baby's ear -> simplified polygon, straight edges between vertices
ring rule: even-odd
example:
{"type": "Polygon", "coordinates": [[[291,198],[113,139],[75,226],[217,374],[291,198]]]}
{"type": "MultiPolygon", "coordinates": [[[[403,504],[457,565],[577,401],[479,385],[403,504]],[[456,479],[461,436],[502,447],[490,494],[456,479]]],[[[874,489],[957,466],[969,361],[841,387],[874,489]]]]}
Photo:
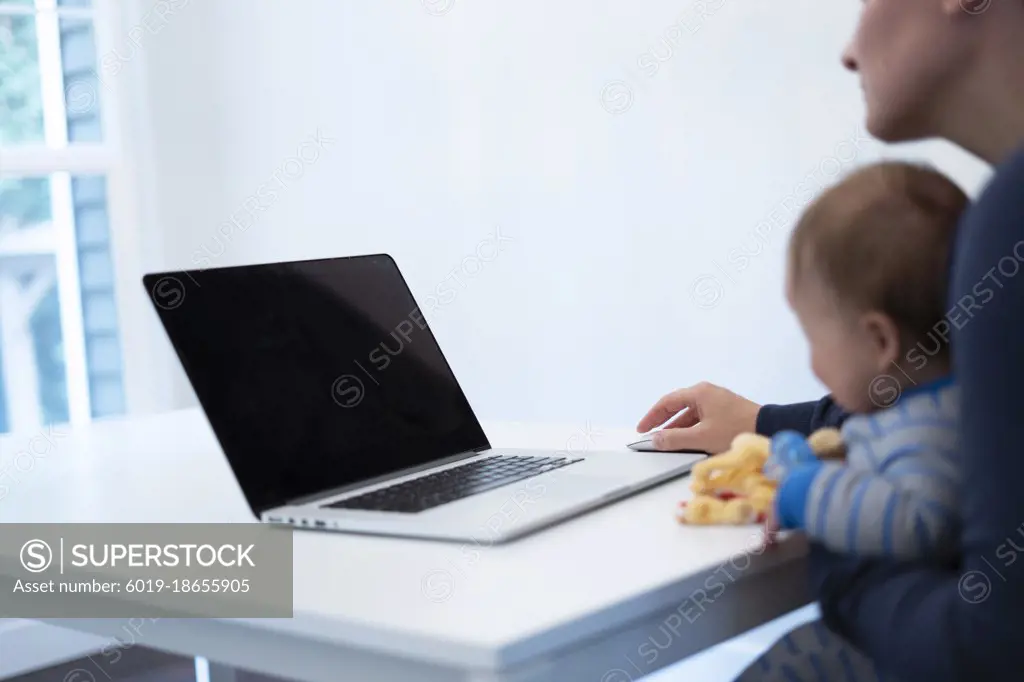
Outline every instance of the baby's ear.
{"type": "Polygon", "coordinates": [[[832,428],[826,428],[813,432],[808,439],[808,443],[819,459],[826,460],[841,460],[846,458],[846,448],[839,430],[832,428]]]}
{"type": "Polygon", "coordinates": [[[881,373],[900,359],[901,349],[904,340],[899,326],[891,316],[883,312],[874,310],[862,314],[859,320],[860,330],[871,345],[877,371],[881,373]]]}

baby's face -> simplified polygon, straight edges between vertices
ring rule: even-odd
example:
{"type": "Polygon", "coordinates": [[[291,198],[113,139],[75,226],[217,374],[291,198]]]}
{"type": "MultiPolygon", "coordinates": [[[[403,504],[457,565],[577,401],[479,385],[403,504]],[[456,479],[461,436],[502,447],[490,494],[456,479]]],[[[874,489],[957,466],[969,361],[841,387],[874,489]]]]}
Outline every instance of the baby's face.
{"type": "Polygon", "coordinates": [[[842,311],[831,297],[826,294],[824,286],[815,286],[810,282],[804,282],[798,291],[787,285],[787,298],[798,319],[810,346],[812,369],[820,381],[827,387],[833,398],[845,411],[852,413],[872,412],[880,407],[871,397],[870,390],[874,379],[894,371],[892,364],[899,352],[893,347],[896,342],[894,338],[879,338],[887,336],[885,330],[880,331],[876,319],[869,315],[853,314],[842,311]]]}

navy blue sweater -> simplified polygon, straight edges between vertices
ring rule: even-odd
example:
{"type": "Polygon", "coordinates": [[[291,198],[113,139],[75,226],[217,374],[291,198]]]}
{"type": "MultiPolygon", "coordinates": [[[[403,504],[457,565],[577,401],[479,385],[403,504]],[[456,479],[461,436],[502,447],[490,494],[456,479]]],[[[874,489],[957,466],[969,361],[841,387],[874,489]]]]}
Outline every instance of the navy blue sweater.
{"type": "MultiPolygon", "coordinates": [[[[826,623],[873,659],[878,666],[906,682],[931,682],[1019,680],[1024,672],[1024,154],[1022,150],[999,166],[991,182],[960,223],[953,259],[947,318],[953,351],[953,370],[962,391],[963,508],[964,530],[959,566],[945,568],[925,562],[869,561],[835,555],[816,545],[811,548],[809,574],[826,623]]],[[[807,433],[823,426],[838,426],[845,417],[828,397],[819,402],[787,406],[764,406],[758,418],[758,432],[769,435],[783,428],[807,433]]]]}

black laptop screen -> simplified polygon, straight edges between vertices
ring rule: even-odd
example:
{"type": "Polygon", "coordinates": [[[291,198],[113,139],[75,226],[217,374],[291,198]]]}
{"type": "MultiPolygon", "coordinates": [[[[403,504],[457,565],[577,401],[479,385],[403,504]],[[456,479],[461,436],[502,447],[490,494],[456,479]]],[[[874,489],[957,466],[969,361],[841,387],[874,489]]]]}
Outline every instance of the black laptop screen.
{"type": "Polygon", "coordinates": [[[301,497],[344,486],[488,445],[485,435],[393,260],[383,255],[147,275],[143,280],[202,406],[251,507],[256,513],[301,497]]]}

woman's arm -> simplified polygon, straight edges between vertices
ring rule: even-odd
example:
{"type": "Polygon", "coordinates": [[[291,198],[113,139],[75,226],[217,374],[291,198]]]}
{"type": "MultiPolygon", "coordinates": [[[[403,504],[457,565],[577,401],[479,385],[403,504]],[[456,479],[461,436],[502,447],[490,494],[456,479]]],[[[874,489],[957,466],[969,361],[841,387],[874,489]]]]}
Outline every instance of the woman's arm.
{"type": "Polygon", "coordinates": [[[765,405],[759,409],[756,421],[756,432],[761,435],[771,436],[780,431],[793,430],[807,436],[817,429],[828,427],[838,428],[847,416],[829,395],[817,401],[786,405],[765,405]]]}
{"type": "Polygon", "coordinates": [[[769,436],[781,430],[794,430],[806,435],[823,426],[839,426],[845,416],[829,396],[819,401],[790,405],[760,405],[719,386],[703,382],[696,385],[674,391],[660,398],[641,419],[636,430],[642,434],[661,427],[655,434],[655,443],[659,450],[676,450],[695,449],[715,453],[724,452],[737,435],[752,431],[769,436]]]}
{"type": "Polygon", "coordinates": [[[962,390],[961,432],[964,461],[962,561],[958,571],[889,562],[861,563],[840,559],[817,547],[812,554],[811,569],[827,623],[859,647],[883,669],[905,680],[950,681],[1016,679],[1024,665],[1024,628],[1020,627],[1024,604],[1024,468],[1024,152],[1005,163],[979,201],[962,222],[957,246],[947,326],[937,332],[951,332],[955,374],[962,390]]]}

